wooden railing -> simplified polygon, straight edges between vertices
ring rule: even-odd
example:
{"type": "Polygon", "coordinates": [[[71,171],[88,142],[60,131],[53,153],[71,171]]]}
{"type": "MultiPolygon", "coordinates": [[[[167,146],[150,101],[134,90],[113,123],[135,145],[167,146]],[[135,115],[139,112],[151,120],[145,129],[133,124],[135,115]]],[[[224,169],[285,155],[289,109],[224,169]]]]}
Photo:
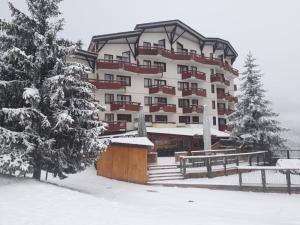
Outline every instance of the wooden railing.
{"type": "Polygon", "coordinates": [[[238,98],[233,96],[228,93],[220,92],[218,92],[217,95],[217,99],[224,100],[231,102],[237,102],[238,100],[238,98]]]}
{"type": "Polygon", "coordinates": [[[219,124],[219,130],[222,131],[232,131],[233,128],[234,127],[226,124],[219,124]]]}
{"type": "Polygon", "coordinates": [[[121,131],[126,131],[126,121],[104,121],[107,125],[106,130],[105,132],[107,133],[121,131]]]}
{"type": "Polygon", "coordinates": [[[229,115],[233,113],[234,112],[236,112],[234,110],[230,109],[222,108],[218,108],[218,115],[229,115]]]}
{"type": "Polygon", "coordinates": [[[147,47],[139,46],[138,49],[138,54],[143,55],[160,55],[167,58],[175,60],[193,60],[202,64],[216,65],[229,72],[235,75],[236,76],[240,75],[239,74],[238,70],[235,69],[229,65],[226,61],[224,62],[219,58],[206,57],[202,55],[186,52],[177,52],[168,50],[164,48],[156,47],[147,47]]]}
{"type": "Polygon", "coordinates": [[[192,106],[183,107],[182,110],[183,113],[203,113],[203,106],[199,105],[190,105],[192,106]]]}
{"type": "Polygon", "coordinates": [[[256,164],[262,163],[265,165],[266,161],[265,159],[265,155],[268,151],[257,151],[255,152],[242,153],[226,154],[205,155],[201,156],[179,156],[180,160],[180,169],[182,174],[186,177],[188,172],[195,173],[202,172],[206,172],[207,177],[212,177],[212,173],[218,170],[223,170],[224,174],[227,175],[228,166],[235,167],[240,165],[240,162],[248,162],[249,166],[253,164],[253,158],[256,158],[256,164]],[[199,170],[195,170],[196,167],[199,170]],[[222,166],[220,169],[220,165],[222,166]],[[217,168],[213,167],[216,166],[217,168]]]}
{"type": "Polygon", "coordinates": [[[97,89],[120,89],[125,88],[125,83],[121,81],[115,80],[102,80],[92,79],[88,79],[88,83],[89,82],[94,85],[97,89]]]}
{"type": "Polygon", "coordinates": [[[136,102],[117,101],[111,103],[111,111],[120,110],[137,111],[141,110],[140,109],[140,103],[136,102]]]}
{"type": "Polygon", "coordinates": [[[207,96],[206,91],[205,89],[199,88],[186,88],[182,89],[182,95],[183,97],[187,96],[194,95],[202,97],[206,97],[207,96]]]}
{"type": "Polygon", "coordinates": [[[215,75],[211,75],[211,82],[219,82],[225,84],[226,86],[230,86],[230,81],[225,79],[221,74],[213,74],[215,75]]]}
{"type": "Polygon", "coordinates": [[[175,95],[176,92],[175,87],[166,85],[154,85],[149,87],[149,94],[153,94],[161,92],[165,94],[174,95],[175,95]]]}
{"type": "Polygon", "coordinates": [[[152,112],[156,112],[161,111],[175,113],[176,111],[176,105],[174,104],[153,104],[149,106],[149,111],[152,112]]]}
{"type": "Polygon", "coordinates": [[[146,74],[157,74],[162,72],[162,71],[161,67],[157,66],[140,65],[117,60],[107,60],[99,59],[97,62],[97,68],[102,69],[122,69],[126,71],[137,73],[146,74]]]}
{"type": "Polygon", "coordinates": [[[206,79],[206,74],[204,72],[196,71],[188,70],[190,71],[184,71],[180,74],[182,74],[182,78],[183,80],[186,79],[192,78],[192,77],[196,79],[203,80],[205,81],[206,79]]]}

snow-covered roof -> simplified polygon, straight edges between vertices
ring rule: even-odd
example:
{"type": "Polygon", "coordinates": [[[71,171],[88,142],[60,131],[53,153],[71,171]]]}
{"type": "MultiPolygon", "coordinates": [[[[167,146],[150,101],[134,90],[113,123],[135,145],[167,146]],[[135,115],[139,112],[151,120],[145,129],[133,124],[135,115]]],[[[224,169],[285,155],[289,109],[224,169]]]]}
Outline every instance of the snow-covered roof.
{"type": "Polygon", "coordinates": [[[113,138],[111,139],[111,143],[125,144],[134,145],[147,146],[152,147],[155,145],[146,137],[121,137],[117,138],[113,138]]]}
{"type": "MultiPolygon", "coordinates": [[[[189,127],[185,127],[167,128],[163,128],[147,127],[147,133],[167,134],[173,135],[190,136],[203,136],[203,126],[201,125],[196,125],[198,126],[189,127]]],[[[124,136],[135,136],[137,133],[137,131],[131,131],[121,134],[112,135],[102,136],[101,138],[121,137],[124,136]]],[[[231,136],[230,135],[230,134],[211,128],[211,134],[212,136],[223,137],[223,138],[231,136]]]]}

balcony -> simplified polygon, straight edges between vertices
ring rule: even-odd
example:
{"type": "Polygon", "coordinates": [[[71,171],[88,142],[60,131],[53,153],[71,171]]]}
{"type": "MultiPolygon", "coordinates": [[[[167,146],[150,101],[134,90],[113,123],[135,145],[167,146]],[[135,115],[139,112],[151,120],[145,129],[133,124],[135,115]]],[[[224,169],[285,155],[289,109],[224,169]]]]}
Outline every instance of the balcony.
{"type": "Polygon", "coordinates": [[[92,79],[88,79],[88,81],[92,84],[98,89],[113,89],[118,90],[116,89],[121,89],[125,88],[125,83],[121,81],[113,80],[100,80],[92,79]]]}
{"type": "Polygon", "coordinates": [[[238,98],[233,96],[228,93],[219,92],[218,94],[217,92],[217,99],[222,100],[228,101],[231,102],[238,102],[238,98]]]}
{"type": "Polygon", "coordinates": [[[218,108],[218,115],[219,115],[223,116],[232,114],[234,111],[235,110],[223,108],[218,108]]]}
{"type": "Polygon", "coordinates": [[[191,88],[187,89],[182,89],[182,95],[183,97],[187,96],[194,95],[201,97],[205,97],[207,96],[206,91],[205,89],[199,88],[191,88]]]}
{"type": "Polygon", "coordinates": [[[113,121],[111,122],[105,121],[106,125],[107,123],[106,131],[104,132],[109,133],[110,133],[122,131],[126,131],[126,121],[113,121]]]}
{"type": "Polygon", "coordinates": [[[121,110],[132,111],[139,111],[140,109],[140,103],[134,102],[118,101],[114,102],[112,102],[111,105],[111,111],[121,110]]]}
{"type": "Polygon", "coordinates": [[[228,125],[224,124],[219,124],[219,130],[222,131],[232,131],[233,127],[233,126],[228,125]]]}
{"type": "Polygon", "coordinates": [[[218,82],[223,84],[227,86],[230,86],[230,81],[225,79],[223,76],[224,75],[218,74],[213,74],[215,75],[211,75],[211,82],[218,82]]]}
{"type": "Polygon", "coordinates": [[[158,112],[160,111],[172,113],[176,113],[176,105],[172,104],[153,104],[149,106],[149,111],[152,112],[158,112]]]}
{"type": "Polygon", "coordinates": [[[182,74],[182,78],[183,80],[186,79],[194,78],[196,79],[205,81],[206,79],[206,74],[202,72],[198,71],[194,71],[188,70],[190,71],[184,71],[180,74],[182,74]]]}
{"type": "Polygon", "coordinates": [[[97,63],[97,69],[111,69],[115,70],[118,69],[122,69],[126,71],[143,74],[158,74],[162,72],[160,67],[155,66],[141,65],[134,64],[116,60],[98,60],[97,63]]]}
{"type": "Polygon", "coordinates": [[[184,114],[189,113],[203,113],[203,106],[199,105],[192,105],[190,106],[184,107],[183,106],[182,111],[184,114]]]}
{"type": "Polygon", "coordinates": [[[149,94],[153,94],[160,93],[171,95],[175,95],[175,87],[164,85],[154,85],[150,87],[149,88],[149,94]]]}
{"type": "Polygon", "coordinates": [[[145,47],[141,46],[139,47],[138,48],[138,54],[143,55],[160,55],[166,58],[172,59],[175,60],[193,60],[202,64],[205,64],[218,66],[223,69],[231,73],[236,76],[240,75],[239,74],[239,71],[230,66],[226,61],[224,62],[219,58],[206,57],[202,55],[195,54],[186,52],[176,52],[168,50],[163,48],[157,47],[145,47]]]}

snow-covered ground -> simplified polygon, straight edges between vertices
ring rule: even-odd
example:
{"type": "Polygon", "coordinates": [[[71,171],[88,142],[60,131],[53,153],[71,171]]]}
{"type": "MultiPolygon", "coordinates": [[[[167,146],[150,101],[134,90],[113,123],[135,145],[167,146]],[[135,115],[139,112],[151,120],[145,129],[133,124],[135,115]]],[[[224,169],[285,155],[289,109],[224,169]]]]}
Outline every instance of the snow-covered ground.
{"type": "Polygon", "coordinates": [[[71,176],[65,180],[49,179],[48,181],[57,184],[55,185],[29,180],[22,180],[0,177],[0,225],[59,225],[63,224],[82,225],[110,225],[161,224],[166,225],[187,224],[224,225],[231,224],[248,225],[300,225],[299,209],[300,205],[300,195],[241,192],[208,190],[204,189],[151,186],[139,185],[107,179],[95,175],[96,171],[91,168],[84,172],[71,176]]]}

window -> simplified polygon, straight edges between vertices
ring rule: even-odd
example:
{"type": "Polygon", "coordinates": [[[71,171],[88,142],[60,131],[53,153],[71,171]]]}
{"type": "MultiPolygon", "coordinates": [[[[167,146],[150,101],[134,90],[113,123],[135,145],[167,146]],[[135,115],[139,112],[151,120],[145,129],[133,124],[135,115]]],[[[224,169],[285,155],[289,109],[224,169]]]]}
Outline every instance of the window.
{"type": "Polygon", "coordinates": [[[196,72],[197,72],[197,67],[193,66],[191,66],[191,71],[196,72]]]}
{"type": "Polygon", "coordinates": [[[212,102],[212,109],[215,109],[216,107],[216,103],[214,99],[212,102]]]}
{"type": "Polygon", "coordinates": [[[123,57],[121,56],[116,56],[117,61],[123,61],[123,57]]]}
{"type": "Polygon", "coordinates": [[[213,117],[213,124],[215,127],[216,123],[216,117],[213,117]]]}
{"type": "Polygon", "coordinates": [[[154,101],[155,99],[155,104],[164,104],[162,105],[167,104],[167,98],[159,97],[155,97],[154,101]]]}
{"type": "Polygon", "coordinates": [[[226,119],[222,118],[219,118],[218,121],[219,121],[219,125],[226,125],[226,119]]]}
{"type": "Polygon", "coordinates": [[[191,89],[196,90],[198,89],[198,84],[196,83],[191,83],[191,89]]]}
{"type": "Polygon", "coordinates": [[[218,103],[217,106],[218,104],[218,109],[225,109],[226,107],[225,108],[225,103],[218,103]]]}
{"type": "Polygon", "coordinates": [[[125,62],[130,63],[130,51],[125,51],[127,52],[123,52],[122,55],[122,61],[125,62]]]}
{"type": "Polygon", "coordinates": [[[212,60],[214,56],[213,53],[210,53],[210,57],[212,60]]]}
{"type": "Polygon", "coordinates": [[[131,114],[118,114],[117,116],[117,120],[120,121],[132,122],[132,118],[131,114]]]}
{"type": "Polygon", "coordinates": [[[237,86],[238,85],[234,84],[234,91],[237,91],[237,86]]]}
{"type": "Polygon", "coordinates": [[[148,96],[145,96],[144,99],[144,105],[147,106],[152,105],[152,97],[148,96]]]}
{"type": "Polygon", "coordinates": [[[178,90],[189,89],[189,83],[187,82],[178,82],[178,90]]]}
{"type": "Polygon", "coordinates": [[[196,50],[190,50],[190,53],[195,55],[196,54],[197,54],[196,50]]]}
{"type": "Polygon", "coordinates": [[[188,116],[179,116],[179,123],[183,123],[190,124],[190,117],[188,116]]]}
{"type": "Polygon", "coordinates": [[[220,94],[225,94],[225,89],[223,88],[217,88],[217,93],[220,94]]]}
{"type": "Polygon", "coordinates": [[[166,72],[166,63],[154,61],[154,65],[162,69],[161,70],[161,71],[166,72]]]}
{"type": "Polygon", "coordinates": [[[163,40],[159,40],[158,43],[158,47],[161,48],[165,48],[165,39],[161,39],[163,40]]]}
{"type": "Polygon", "coordinates": [[[166,86],[166,80],[162,80],[156,79],[154,81],[154,85],[159,86],[166,86]]]}
{"type": "Polygon", "coordinates": [[[211,88],[211,93],[215,93],[215,87],[212,83],[211,88]]]}
{"type": "Polygon", "coordinates": [[[105,121],[108,122],[113,122],[114,120],[114,114],[105,114],[105,121]]]}
{"type": "Polygon", "coordinates": [[[126,86],[131,86],[131,78],[132,77],[128,76],[117,75],[117,79],[118,81],[122,81],[125,85],[126,86]]]}
{"type": "Polygon", "coordinates": [[[177,65],[177,73],[181,73],[187,71],[188,71],[188,66],[184,65],[177,65]]]}
{"type": "Polygon", "coordinates": [[[105,74],[104,77],[105,80],[112,81],[114,80],[114,75],[110,74],[105,74]]]}
{"type": "Polygon", "coordinates": [[[147,88],[152,86],[152,79],[148,78],[144,78],[144,87],[146,87],[147,88]]]}
{"type": "Polygon", "coordinates": [[[210,74],[213,75],[214,75],[214,69],[210,69],[210,74]]]}
{"type": "Polygon", "coordinates": [[[114,100],[114,95],[112,94],[105,94],[105,104],[109,104],[113,102],[114,100]]]}
{"type": "Polygon", "coordinates": [[[181,108],[185,107],[189,107],[190,103],[189,105],[189,99],[178,99],[178,107],[181,108]]]}
{"type": "Polygon", "coordinates": [[[197,116],[193,116],[192,118],[192,122],[195,124],[199,124],[199,117],[197,116]]]}
{"type": "Polygon", "coordinates": [[[144,66],[150,68],[151,66],[151,61],[149,60],[144,60],[143,63],[144,66]]]}
{"type": "Polygon", "coordinates": [[[191,100],[192,104],[193,105],[198,105],[199,104],[197,99],[193,99],[191,100]]]}
{"type": "Polygon", "coordinates": [[[167,123],[168,121],[167,115],[155,115],[155,122],[160,123],[167,123]]]}
{"type": "Polygon", "coordinates": [[[177,42],[177,52],[183,52],[184,47],[183,46],[181,43],[177,42]]]}
{"type": "Polygon", "coordinates": [[[117,95],[117,101],[124,102],[131,102],[131,96],[129,95],[117,95]]]}
{"type": "Polygon", "coordinates": [[[143,47],[146,48],[151,48],[151,43],[149,42],[143,42],[143,47]]]}
{"type": "Polygon", "coordinates": [[[152,122],[152,115],[145,115],[145,122],[152,122]]]}
{"type": "Polygon", "coordinates": [[[104,61],[109,61],[107,62],[113,61],[113,55],[108,54],[104,54],[104,61]]]}

